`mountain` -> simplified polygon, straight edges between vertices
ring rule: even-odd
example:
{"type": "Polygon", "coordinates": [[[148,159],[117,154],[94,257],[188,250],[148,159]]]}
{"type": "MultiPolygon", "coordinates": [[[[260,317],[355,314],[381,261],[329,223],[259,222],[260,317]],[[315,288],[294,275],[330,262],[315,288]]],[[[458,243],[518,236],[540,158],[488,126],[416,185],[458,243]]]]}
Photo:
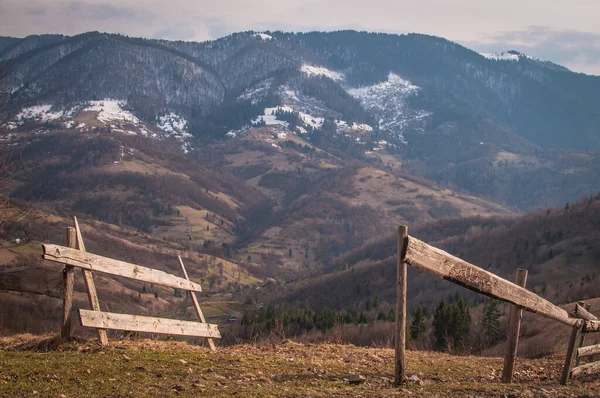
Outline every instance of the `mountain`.
{"type": "Polygon", "coordinates": [[[327,33],[243,32],[203,43],[144,39],[94,32],[74,36],[48,35],[0,39],[0,61],[8,61],[6,84],[10,96],[3,138],[22,150],[14,174],[2,182],[2,194],[60,215],[78,214],[161,237],[190,249],[244,264],[257,278],[291,279],[333,269],[344,254],[396,228],[399,223],[423,226],[441,219],[483,216],[510,216],[541,207],[557,206],[600,191],[599,115],[600,78],[573,73],[553,63],[540,61],[514,51],[498,55],[480,54],[441,38],[417,34],[399,35],[344,31],[327,33]]]}
{"type": "MultiPolygon", "coordinates": [[[[467,192],[521,211],[557,205],[599,191],[600,184],[594,176],[599,170],[600,126],[600,78],[574,73],[558,65],[534,59],[513,50],[499,55],[480,54],[441,38],[419,34],[397,35],[342,31],[326,33],[245,32],[202,43],[143,39],[93,32],[75,36],[45,35],[22,38],[0,38],[0,60],[10,60],[7,86],[11,93],[10,112],[14,133],[27,128],[26,122],[67,123],[74,112],[99,111],[117,113],[124,111],[130,115],[121,124],[132,121],[159,128],[154,134],[178,137],[186,151],[219,140],[229,140],[261,125],[296,136],[336,156],[375,163],[394,171],[423,177],[451,190],[467,192]]],[[[75,125],[61,125],[76,130],[85,127],[85,120],[75,125]]],[[[106,121],[93,124],[87,128],[106,127],[106,121]]]]}

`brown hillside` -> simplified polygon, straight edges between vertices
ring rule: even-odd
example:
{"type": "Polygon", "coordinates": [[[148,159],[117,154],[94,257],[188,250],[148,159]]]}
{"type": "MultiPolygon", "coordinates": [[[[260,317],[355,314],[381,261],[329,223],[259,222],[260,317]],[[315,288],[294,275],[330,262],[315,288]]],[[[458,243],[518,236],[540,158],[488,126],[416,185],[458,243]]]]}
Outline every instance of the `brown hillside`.
{"type": "MultiPolygon", "coordinates": [[[[600,253],[598,245],[600,226],[600,194],[564,208],[546,210],[519,217],[501,218],[475,217],[443,220],[431,223],[409,225],[410,234],[503,277],[513,280],[516,267],[530,270],[527,287],[556,303],[563,303],[600,296],[599,269],[600,253]]],[[[394,235],[390,234],[383,238],[369,241],[361,247],[337,258],[332,263],[334,272],[289,284],[285,293],[280,294],[288,300],[303,302],[307,300],[314,304],[333,303],[342,308],[352,306],[376,295],[391,303],[395,298],[395,255],[397,242],[394,235]]],[[[408,303],[433,305],[443,298],[451,298],[458,294],[466,295],[476,301],[482,298],[455,285],[409,268],[408,303]]]]}

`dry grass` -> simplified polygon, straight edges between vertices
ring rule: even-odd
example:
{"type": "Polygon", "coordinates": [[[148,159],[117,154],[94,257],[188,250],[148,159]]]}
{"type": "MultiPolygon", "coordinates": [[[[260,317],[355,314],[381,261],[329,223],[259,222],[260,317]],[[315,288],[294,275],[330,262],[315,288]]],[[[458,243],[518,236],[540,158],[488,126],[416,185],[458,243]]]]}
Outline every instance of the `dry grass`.
{"type": "Polygon", "coordinates": [[[245,397],[260,396],[413,396],[446,397],[464,396],[493,397],[505,396],[520,397],[598,396],[600,392],[600,381],[574,381],[570,387],[559,387],[558,382],[562,361],[555,359],[518,361],[516,371],[515,384],[508,386],[500,383],[502,358],[458,357],[435,353],[409,351],[407,361],[408,375],[417,375],[422,382],[409,383],[401,388],[393,388],[393,351],[388,349],[371,349],[329,344],[305,345],[286,341],[279,345],[258,346],[248,345],[220,348],[214,354],[205,348],[184,343],[145,340],[131,341],[112,341],[111,347],[99,349],[94,342],[64,343],[40,350],[31,336],[19,336],[0,340],[0,397],[34,396],[55,397],[63,395],[68,397],[225,396],[237,395],[245,397]],[[368,380],[362,385],[350,386],[345,379],[352,374],[361,374],[368,380]]]}
{"type": "Polygon", "coordinates": [[[359,195],[348,200],[353,205],[368,205],[386,214],[385,218],[391,221],[395,225],[410,221],[428,222],[441,217],[463,217],[477,215],[511,215],[510,211],[496,204],[477,198],[443,189],[428,186],[411,181],[372,167],[362,167],[352,179],[353,186],[359,195]]]}

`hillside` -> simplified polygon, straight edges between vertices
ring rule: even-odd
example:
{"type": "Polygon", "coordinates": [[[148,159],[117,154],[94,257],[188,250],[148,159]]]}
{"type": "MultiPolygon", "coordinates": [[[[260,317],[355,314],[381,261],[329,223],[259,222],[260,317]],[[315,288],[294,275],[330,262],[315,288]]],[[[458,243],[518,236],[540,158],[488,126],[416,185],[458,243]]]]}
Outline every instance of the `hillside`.
{"type": "Polygon", "coordinates": [[[434,220],[450,216],[507,215],[513,212],[499,205],[468,195],[441,188],[434,183],[374,164],[370,165],[332,148],[323,149],[302,137],[273,126],[252,128],[244,134],[225,141],[205,142],[202,147],[195,147],[185,121],[172,115],[155,125],[136,118],[122,101],[92,102],[58,114],[47,108],[31,108],[16,119],[13,140],[24,145],[15,172],[3,182],[3,191],[10,196],[64,215],[85,214],[103,222],[130,227],[182,245],[190,250],[225,257],[237,262],[260,263],[265,267],[264,277],[289,278],[300,271],[322,269],[334,256],[360,246],[378,231],[388,230],[398,223],[434,220]],[[359,231],[353,225],[363,225],[359,231]]]}
{"type": "MultiPolygon", "coordinates": [[[[61,266],[41,259],[42,243],[65,245],[66,228],[73,225],[72,219],[22,204],[17,206],[2,205],[0,213],[0,286],[10,290],[0,290],[0,334],[7,335],[21,332],[42,333],[58,329],[61,320],[63,279],[61,266]],[[45,293],[45,295],[28,293],[45,293]]],[[[231,314],[240,315],[243,311],[242,303],[232,299],[232,290],[238,292],[263,283],[266,271],[262,265],[246,261],[240,262],[213,254],[201,253],[189,250],[185,245],[130,228],[117,226],[84,217],[79,219],[86,248],[89,252],[166,271],[175,275],[182,275],[176,255],[181,255],[191,278],[202,285],[204,292],[200,297],[209,321],[224,325],[231,314]]],[[[183,319],[195,319],[191,301],[182,293],[170,288],[165,288],[101,274],[94,275],[102,308],[142,315],[172,314],[183,319]]],[[[87,308],[88,302],[83,278],[77,272],[75,282],[74,308],[87,308]]],[[[77,334],[86,333],[83,328],[74,325],[77,334]]]]}
{"type": "MultiPolygon", "coordinates": [[[[564,207],[536,212],[524,216],[505,218],[495,217],[489,218],[477,217],[441,220],[436,222],[419,224],[409,224],[409,234],[512,281],[516,267],[529,270],[527,288],[558,304],[600,296],[600,288],[597,262],[600,257],[597,246],[600,215],[600,197],[596,195],[564,207]]],[[[303,303],[306,299],[314,306],[325,304],[341,309],[349,307],[364,308],[367,297],[372,301],[376,294],[382,302],[395,303],[396,235],[390,234],[385,237],[371,240],[360,248],[336,258],[330,273],[287,285],[285,291],[273,291],[274,299],[303,303]]],[[[484,298],[458,286],[409,268],[408,298],[410,307],[420,304],[433,306],[442,299],[451,300],[459,294],[469,297],[473,304],[479,303],[484,298]]],[[[382,307],[391,308],[391,303],[382,307]]]]}
{"type": "Polygon", "coordinates": [[[142,340],[138,341],[119,341],[112,347],[99,350],[88,343],[75,343],[61,346],[48,352],[39,352],[15,347],[33,345],[37,342],[25,336],[0,340],[0,359],[6,366],[0,369],[1,397],[30,395],[34,392],[40,396],[115,396],[139,397],[151,395],[207,396],[230,396],[237,393],[246,396],[371,396],[410,395],[444,397],[465,396],[496,397],[506,395],[517,397],[563,397],[592,396],[600,393],[599,382],[575,380],[567,388],[557,385],[563,361],[559,359],[523,360],[517,362],[515,384],[509,385],[501,384],[502,358],[495,358],[450,356],[446,354],[409,351],[407,357],[408,374],[417,376],[418,382],[409,382],[404,388],[394,388],[391,384],[393,377],[393,351],[388,349],[358,348],[353,346],[328,344],[304,345],[287,341],[279,345],[259,346],[243,345],[219,349],[215,354],[206,349],[181,343],[142,340]],[[349,385],[346,378],[357,374],[364,376],[367,380],[361,385],[349,385]]]}
{"type": "MultiPolygon", "coordinates": [[[[509,58],[495,59],[441,38],[417,34],[397,35],[344,31],[325,33],[244,32],[203,43],[152,40],[93,32],[71,37],[55,35],[31,36],[23,39],[0,38],[0,61],[11,58],[7,87],[11,94],[9,132],[22,133],[29,120],[37,120],[49,125],[65,122],[75,110],[100,111],[105,106],[119,113],[119,106],[127,111],[116,130],[131,131],[126,124],[145,122],[144,133],[172,137],[180,142],[185,152],[203,148],[215,139],[226,140],[245,135],[252,126],[276,126],[284,133],[298,137],[337,157],[367,162],[432,180],[442,187],[469,193],[521,211],[553,206],[600,191],[599,181],[591,177],[599,171],[600,116],[595,105],[600,99],[600,78],[573,73],[560,66],[514,53],[509,58]]],[[[63,125],[71,131],[106,126],[82,119],[63,125]]]]}

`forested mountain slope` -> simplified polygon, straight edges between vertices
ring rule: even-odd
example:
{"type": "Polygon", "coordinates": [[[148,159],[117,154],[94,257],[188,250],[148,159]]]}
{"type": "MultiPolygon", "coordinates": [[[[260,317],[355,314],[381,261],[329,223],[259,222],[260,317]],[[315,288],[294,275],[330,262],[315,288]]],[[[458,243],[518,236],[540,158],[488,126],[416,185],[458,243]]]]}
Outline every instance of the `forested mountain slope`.
{"type": "MultiPolygon", "coordinates": [[[[597,153],[600,146],[600,78],[574,73],[560,66],[511,51],[509,58],[478,54],[446,39],[418,34],[398,35],[342,31],[325,33],[244,32],[202,43],[143,39],[93,32],[71,37],[56,35],[31,36],[23,39],[0,38],[0,60],[11,59],[9,80],[11,131],[27,131],[25,122],[58,123],[77,110],[99,109],[101,102],[117,103],[139,120],[158,127],[168,135],[186,133],[187,148],[246,134],[252,126],[267,126],[298,137],[335,155],[380,165],[432,180],[451,189],[465,191],[511,207],[526,210],[556,205],[600,190],[598,179],[593,178],[600,164],[597,153]]],[[[77,129],[82,123],[67,128],[77,129]]]]}

